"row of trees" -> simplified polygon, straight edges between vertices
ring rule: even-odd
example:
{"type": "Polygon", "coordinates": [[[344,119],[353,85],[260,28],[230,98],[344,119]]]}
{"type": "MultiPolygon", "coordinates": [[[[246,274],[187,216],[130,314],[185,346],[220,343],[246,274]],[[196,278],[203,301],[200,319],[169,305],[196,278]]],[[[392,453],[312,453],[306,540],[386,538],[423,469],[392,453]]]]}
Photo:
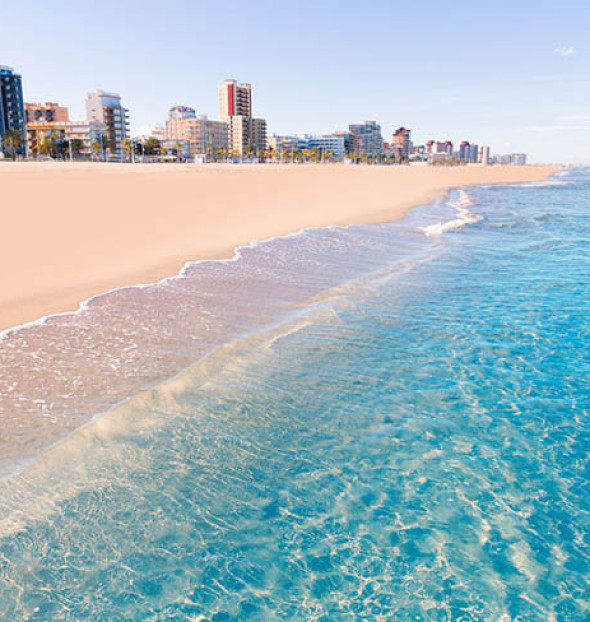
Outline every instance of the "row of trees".
{"type": "MultiPolygon", "coordinates": [[[[292,163],[317,162],[330,162],[334,156],[333,152],[316,148],[300,150],[296,148],[282,150],[268,149],[257,153],[250,147],[246,147],[243,155],[224,147],[217,149],[210,147],[205,151],[209,160],[222,162],[234,157],[242,155],[247,158],[257,157],[261,161],[292,163]]],[[[60,159],[73,158],[78,159],[82,154],[84,143],[79,139],[66,140],[53,130],[41,140],[34,155],[40,154],[60,159]]],[[[130,161],[136,156],[160,156],[171,155],[181,159],[182,144],[178,143],[170,150],[154,137],[149,137],[144,144],[127,139],[122,141],[121,146],[124,159],[130,161]]],[[[115,143],[104,135],[98,135],[91,145],[91,158],[105,161],[115,153],[115,143]]],[[[18,130],[9,130],[2,138],[3,149],[14,160],[21,151],[24,143],[24,138],[18,130]]],[[[404,163],[392,156],[351,153],[345,157],[355,164],[383,164],[404,163]]]]}

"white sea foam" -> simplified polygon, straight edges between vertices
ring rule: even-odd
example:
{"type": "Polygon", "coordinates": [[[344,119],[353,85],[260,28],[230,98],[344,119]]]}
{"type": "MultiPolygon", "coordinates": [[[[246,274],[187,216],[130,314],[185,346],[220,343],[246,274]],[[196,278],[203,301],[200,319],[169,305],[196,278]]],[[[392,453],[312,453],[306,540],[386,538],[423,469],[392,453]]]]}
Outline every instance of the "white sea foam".
{"type": "MultiPolygon", "coordinates": [[[[566,185],[570,185],[571,182],[557,179],[550,179],[550,180],[527,182],[520,182],[512,184],[507,184],[508,187],[521,188],[538,188],[560,186],[566,185]]],[[[555,174],[559,176],[559,173],[555,174]]]]}
{"type": "Polygon", "coordinates": [[[468,209],[475,204],[469,194],[463,190],[459,188],[457,200],[448,202],[448,205],[454,208],[458,217],[445,222],[440,222],[423,227],[421,227],[421,231],[427,236],[438,236],[449,231],[461,229],[468,224],[474,224],[482,220],[482,216],[468,209]]]}

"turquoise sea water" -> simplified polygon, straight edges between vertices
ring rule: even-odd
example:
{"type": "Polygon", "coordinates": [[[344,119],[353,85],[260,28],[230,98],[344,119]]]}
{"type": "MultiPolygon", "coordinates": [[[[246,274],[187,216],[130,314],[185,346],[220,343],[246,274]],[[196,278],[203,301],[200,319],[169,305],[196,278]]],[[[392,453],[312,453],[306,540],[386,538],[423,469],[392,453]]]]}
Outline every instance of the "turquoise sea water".
{"type": "Polygon", "coordinates": [[[312,231],[248,248],[233,262],[208,262],[188,267],[186,278],[142,290],[128,290],[97,301],[96,308],[6,337],[0,352],[13,366],[17,350],[34,354],[26,360],[54,361],[31,369],[35,382],[9,391],[1,382],[2,423],[27,460],[9,459],[13,472],[0,487],[0,621],[92,620],[199,621],[259,620],[590,621],[590,472],[590,170],[576,170],[549,183],[478,189],[414,212],[404,223],[312,231]],[[115,402],[119,405],[80,430],[78,425],[115,402]],[[44,349],[50,339],[63,345],[50,360],[44,349]],[[37,424],[48,431],[42,438],[30,432],[37,424]],[[224,299],[212,294],[221,281],[224,299]],[[47,450],[61,435],[70,438],[47,450]]]}

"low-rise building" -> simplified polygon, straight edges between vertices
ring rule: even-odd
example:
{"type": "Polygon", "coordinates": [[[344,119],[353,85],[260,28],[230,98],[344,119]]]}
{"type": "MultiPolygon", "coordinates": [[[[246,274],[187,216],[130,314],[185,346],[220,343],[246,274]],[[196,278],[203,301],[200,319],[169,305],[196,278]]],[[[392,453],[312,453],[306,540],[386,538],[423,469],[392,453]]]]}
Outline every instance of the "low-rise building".
{"type": "Polygon", "coordinates": [[[32,121],[27,124],[27,133],[28,155],[35,158],[41,155],[56,157],[57,155],[58,142],[65,141],[66,131],[66,127],[70,121],[63,122],[43,121],[32,121]]]}
{"type": "Polygon", "coordinates": [[[496,154],[490,158],[490,163],[500,165],[525,165],[527,160],[527,156],[523,153],[512,153],[510,154],[496,154]]]}
{"type": "Polygon", "coordinates": [[[36,121],[28,123],[27,128],[29,155],[36,158],[41,156],[56,157],[68,157],[87,160],[95,159],[105,159],[107,146],[104,140],[104,125],[99,123],[82,121],[76,121],[36,121]]]}
{"type": "Polygon", "coordinates": [[[308,148],[317,150],[321,158],[323,159],[328,157],[338,159],[343,159],[347,153],[347,139],[345,134],[330,134],[326,135],[310,136],[307,138],[308,148]]]}
{"type": "Polygon", "coordinates": [[[104,132],[104,125],[100,123],[91,121],[70,121],[65,126],[65,138],[68,142],[68,146],[73,145],[72,154],[74,158],[78,157],[88,160],[96,159],[105,157],[104,132]]]}

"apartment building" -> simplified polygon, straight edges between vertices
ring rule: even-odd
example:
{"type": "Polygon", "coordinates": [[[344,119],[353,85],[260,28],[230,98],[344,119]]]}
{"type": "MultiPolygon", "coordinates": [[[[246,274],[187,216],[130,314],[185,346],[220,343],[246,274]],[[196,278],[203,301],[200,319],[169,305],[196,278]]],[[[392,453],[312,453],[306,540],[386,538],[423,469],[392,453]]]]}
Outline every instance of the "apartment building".
{"type": "Polygon", "coordinates": [[[228,147],[233,154],[240,155],[258,154],[266,150],[266,120],[252,117],[252,94],[251,85],[246,83],[238,83],[234,80],[226,80],[219,88],[219,113],[221,121],[227,123],[228,131],[228,147]]]}
{"type": "Polygon", "coordinates": [[[0,153],[4,153],[5,149],[3,145],[2,139],[10,130],[15,130],[21,134],[22,138],[22,145],[18,150],[18,155],[26,155],[26,120],[24,108],[22,85],[22,78],[20,74],[15,73],[13,68],[8,66],[0,65],[0,153]]]}
{"type": "Polygon", "coordinates": [[[381,131],[381,126],[374,121],[365,121],[361,124],[349,124],[349,132],[360,137],[360,153],[375,156],[383,155],[383,139],[381,131]]]}
{"type": "Polygon", "coordinates": [[[69,121],[69,112],[67,107],[60,106],[58,103],[52,102],[43,103],[25,103],[24,106],[26,120],[27,124],[32,123],[45,122],[49,123],[54,122],[65,122],[69,121]]]}
{"type": "Polygon", "coordinates": [[[219,116],[221,121],[227,121],[228,117],[235,116],[252,117],[252,100],[251,85],[247,83],[240,84],[235,80],[229,79],[219,86],[219,116]]]}
{"type": "Polygon", "coordinates": [[[166,126],[167,143],[188,142],[188,154],[192,156],[200,154],[214,154],[229,147],[229,126],[227,122],[212,120],[208,119],[207,115],[197,115],[194,109],[186,106],[176,106],[170,109],[166,126]]]}
{"type": "Polygon", "coordinates": [[[129,134],[129,121],[128,110],[122,106],[120,94],[99,91],[88,94],[86,103],[87,123],[99,123],[103,125],[104,130],[103,134],[107,145],[107,150],[112,158],[117,159],[123,159],[123,149],[122,142],[128,138],[129,134]]]}
{"type": "Polygon", "coordinates": [[[392,133],[392,141],[390,146],[390,150],[396,159],[399,160],[403,159],[407,160],[411,152],[411,130],[402,126],[392,133]]]}

